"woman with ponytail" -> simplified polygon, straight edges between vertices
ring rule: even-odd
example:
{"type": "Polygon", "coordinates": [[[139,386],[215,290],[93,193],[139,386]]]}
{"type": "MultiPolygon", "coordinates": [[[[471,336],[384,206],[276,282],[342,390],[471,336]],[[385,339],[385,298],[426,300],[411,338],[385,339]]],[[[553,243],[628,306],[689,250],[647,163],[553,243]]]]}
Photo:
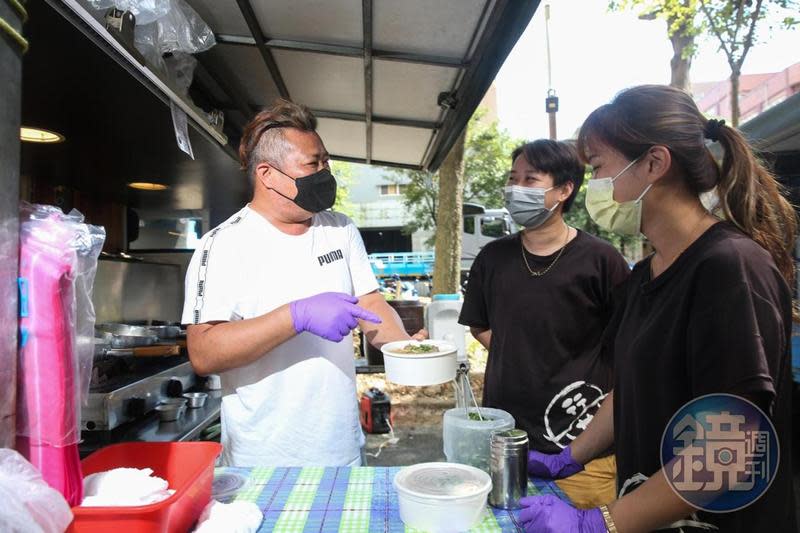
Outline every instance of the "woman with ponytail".
{"type": "Polygon", "coordinates": [[[752,531],[795,532],[797,528],[792,483],[790,338],[792,329],[794,268],[792,254],[797,226],[795,211],[782,195],[779,183],[759,161],[741,134],[721,121],[705,119],[687,93],[667,86],[640,86],[623,91],[610,103],[595,110],[581,126],[578,149],[593,171],[586,195],[587,211],[602,228],[628,235],[644,234],[656,252],[637,264],[619,297],[620,304],[605,335],[615,368],[614,388],[586,430],[562,454],[531,456],[532,470],[543,476],[575,471],[613,445],[617,462],[619,499],[608,506],[580,511],[550,496],[526,498],[520,517],[527,531],[622,532],[661,530],[748,532],[752,531]],[[779,462],[767,483],[750,488],[743,481],[757,478],[756,466],[745,464],[755,450],[743,445],[748,429],[767,427],[767,420],[733,419],[727,409],[695,412],[694,434],[680,434],[675,415],[691,402],[704,397],[718,399],[721,406],[755,405],[775,429],[779,462]],[[718,427],[729,438],[724,447],[708,447],[712,431],[700,426],[700,416],[729,422],[718,427]],[[662,440],[679,439],[689,448],[662,447],[662,440]],[[708,149],[711,142],[720,143],[721,162],[708,149]],[[693,489],[683,482],[710,471],[714,476],[694,479],[693,489]]]}

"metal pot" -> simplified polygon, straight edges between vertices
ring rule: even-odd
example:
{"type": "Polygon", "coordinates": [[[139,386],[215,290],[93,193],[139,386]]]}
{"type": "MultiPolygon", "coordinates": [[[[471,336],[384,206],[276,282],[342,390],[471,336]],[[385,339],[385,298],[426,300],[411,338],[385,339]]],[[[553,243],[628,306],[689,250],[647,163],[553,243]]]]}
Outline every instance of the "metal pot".
{"type": "Polygon", "coordinates": [[[95,336],[101,339],[115,349],[124,348],[129,348],[154,344],[158,341],[158,337],[146,327],[109,323],[95,325],[95,336]]]}
{"type": "Polygon", "coordinates": [[[163,401],[155,407],[155,410],[158,414],[161,422],[168,422],[177,421],[185,413],[187,400],[183,399],[168,399],[163,401]]]}
{"type": "Polygon", "coordinates": [[[183,396],[188,402],[188,407],[191,409],[199,408],[203,407],[209,394],[202,392],[193,392],[191,393],[184,393],[183,396]]]}

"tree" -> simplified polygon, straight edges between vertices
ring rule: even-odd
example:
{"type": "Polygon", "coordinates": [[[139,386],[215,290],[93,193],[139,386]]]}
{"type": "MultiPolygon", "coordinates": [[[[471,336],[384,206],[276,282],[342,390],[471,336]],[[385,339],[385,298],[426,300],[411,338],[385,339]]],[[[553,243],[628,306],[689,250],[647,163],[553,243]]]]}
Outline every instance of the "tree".
{"type": "Polygon", "coordinates": [[[697,23],[698,15],[697,0],[611,0],[608,8],[614,10],[630,9],[639,11],[639,18],[645,20],[664,19],[667,24],[667,33],[673,48],[673,56],[670,61],[671,71],[670,85],[685,90],[690,90],[690,71],[692,59],[696,53],[695,39],[701,30],[701,25],[697,23]]]}
{"type": "Polygon", "coordinates": [[[433,282],[433,293],[451,294],[460,292],[461,248],[465,158],[465,142],[466,132],[462,132],[442,164],[439,175],[439,189],[438,194],[439,208],[436,214],[435,256],[433,282]]]}
{"type": "MultiPolygon", "coordinates": [[[[766,17],[769,11],[780,9],[795,13],[800,5],[794,0],[698,0],[700,9],[704,17],[709,33],[714,36],[720,45],[720,49],[725,55],[730,68],[731,106],[731,122],[733,127],[737,127],[740,119],[739,96],[739,84],[742,67],[748,53],[757,40],[757,24],[766,17]]],[[[792,16],[786,16],[783,20],[784,27],[791,28],[797,24],[797,20],[792,16]]]]}

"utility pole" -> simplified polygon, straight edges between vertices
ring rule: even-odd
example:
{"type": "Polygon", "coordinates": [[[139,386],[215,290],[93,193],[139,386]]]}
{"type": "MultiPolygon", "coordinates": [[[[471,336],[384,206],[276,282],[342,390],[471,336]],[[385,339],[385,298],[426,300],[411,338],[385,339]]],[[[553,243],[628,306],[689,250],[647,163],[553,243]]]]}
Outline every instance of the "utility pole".
{"type": "Polygon", "coordinates": [[[551,140],[557,140],[556,115],[558,108],[558,98],[552,84],[551,60],[550,47],[549,27],[550,15],[550,6],[548,3],[545,7],[545,27],[546,43],[547,61],[548,83],[548,90],[546,100],[546,111],[549,117],[549,136],[551,140]]]}

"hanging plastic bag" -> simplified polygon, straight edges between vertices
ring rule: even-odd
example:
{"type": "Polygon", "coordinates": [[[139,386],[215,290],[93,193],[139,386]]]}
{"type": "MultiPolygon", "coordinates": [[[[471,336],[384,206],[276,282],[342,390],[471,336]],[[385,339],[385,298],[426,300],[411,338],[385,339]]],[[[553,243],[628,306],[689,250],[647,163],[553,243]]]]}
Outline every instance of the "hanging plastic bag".
{"type": "Polygon", "coordinates": [[[82,481],[77,445],[80,435],[80,413],[82,400],[87,396],[93,360],[94,316],[91,295],[97,261],[105,236],[104,228],[84,224],[82,215],[76,211],[64,216],[60,209],[50,206],[23,204],[21,210],[20,233],[19,295],[20,331],[18,370],[17,448],[37,468],[50,486],[60,491],[72,506],[81,503],[82,481]]]}
{"type": "Polygon", "coordinates": [[[159,72],[166,73],[166,66],[162,54],[158,45],[157,38],[158,29],[156,24],[152,23],[144,26],[137,24],[134,29],[134,46],[144,57],[151,68],[159,72]]]}
{"type": "Polygon", "coordinates": [[[135,30],[135,46],[148,60],[156,54],[161,55],[168,53],[183,52],[189,54],[196,54],[207,50],[217,44],[212,30],[184,0],[169,0],[169,8],[166,15],[147,25],[140,24],[138,20],[135,30]]]}
{"type": "Polygon", "coordinates": [[[187,4],[185,0],[169,0],[170,8],[166,15],[155,22],[158,28],[158,43],[162,53],[175,52],[184,52],[190,54],[196,54],[207,50],[217,44],[212,30],[200,17],[192,7],[187,4]]]}
{"type": "Polygon", "coordinates": [[[0,449],[0,531],[7,533],[60,533],[66,530],[73,518],[70,507],[61,494],[44,482],[40,473],[16,451],[9,449],[0,449]]]}
{"type": "Polygon", "coordinates": [[[137,26],[150,24],[167,14],[170,8],[169,4],[169,0],[86,0],[93,9],[102,10],[112,7],[125,11],[129,11],[135,15],[137,26]]]}

